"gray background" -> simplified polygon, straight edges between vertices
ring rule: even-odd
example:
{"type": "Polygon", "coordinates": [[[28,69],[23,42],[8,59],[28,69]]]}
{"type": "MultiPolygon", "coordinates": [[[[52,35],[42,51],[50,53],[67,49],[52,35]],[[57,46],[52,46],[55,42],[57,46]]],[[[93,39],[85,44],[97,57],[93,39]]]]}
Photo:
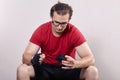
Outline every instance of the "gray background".
{"type": "MultiPolygon", "coordinates": [[[[120,80],[120,75],[119,77],[120,71],[120,43],[120,0],[61,0],[62,2],[66,2],[70,4],[73,8],[74,12],[71,22],[72,23],[78,27],[85,36],[86,37],[95,57],[96,61],[95,65],[97,66],[99,70],[100,80],[120,80]]],[[[21,64],[21,60],[22,54],[27,44],[32,33],[40,24],[50,20],[49,13],[50,7],[58,1],[56,0],[0,0],[0,51],[0,80],[16,80],[16,69],[19,64],[21,64]]]]}

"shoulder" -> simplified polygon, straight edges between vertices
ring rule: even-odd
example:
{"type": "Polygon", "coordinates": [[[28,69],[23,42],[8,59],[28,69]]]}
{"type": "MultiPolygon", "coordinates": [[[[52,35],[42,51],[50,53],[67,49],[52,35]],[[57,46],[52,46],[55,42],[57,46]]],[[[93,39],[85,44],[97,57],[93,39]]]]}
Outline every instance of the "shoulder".
{"type": "Polygon", "coordinates": [[[67,30],[72,34],[77,33],[75,32],[80,32],[80,30],[74,25],[70,23],[69,22],[67,30]]]}
{"type": "Polygon", "coordinates": [[[68,27],[70,31],[68,32],[71,34],[69,34],[71,41],[72,46],[76,47],[76,46],[80,45],[87,40],[85,38],[84,36],[78,28],[71,24],[69,24],[68,27]]]}

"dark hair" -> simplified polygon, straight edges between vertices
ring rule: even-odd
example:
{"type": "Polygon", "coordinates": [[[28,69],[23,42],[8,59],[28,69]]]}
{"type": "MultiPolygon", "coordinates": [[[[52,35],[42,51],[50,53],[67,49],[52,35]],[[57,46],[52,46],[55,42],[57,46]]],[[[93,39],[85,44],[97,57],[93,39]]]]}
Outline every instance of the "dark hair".
{"type": "Polygon", "coordinates": [[[50,11],[50,16],[53,17],[53,13],[56,12],[58,12],[56,13],[60,15],[64,15],[68,13],[69,13],[70,16],[69,17],[70,20],[73,13],[72,7],[65,3],[58,2],[57,4],[53,5],[50,11]]]}

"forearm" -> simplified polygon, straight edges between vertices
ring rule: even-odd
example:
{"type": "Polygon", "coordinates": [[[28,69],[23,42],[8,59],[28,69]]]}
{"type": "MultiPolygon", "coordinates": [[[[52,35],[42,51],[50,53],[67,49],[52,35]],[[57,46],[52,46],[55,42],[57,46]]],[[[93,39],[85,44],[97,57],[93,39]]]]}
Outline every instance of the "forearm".
{"type": "Polygon", "coordinates": [[[87,56],[78,60],[77,61],[77,68],[84,68],[89,66],[94,65],[95,61],[93,56],[87,56]]]}
{"type": "Polygon", "coordinates": [[[76,48],[77,51],[79,56],[82,57],[80,59],[76,61],[77,67],[80,68],[84,68],[94,64],[95,60],[94,61],[94,57],[91,50],[90,49],[86,41],[85,43],[84,43],[81,45],[77,47],[76,48]]]}
{"type": "Polygon", "coordinates": [[[30,65],[31,65],[31,63],[32,55],[28,54],[23,54],[22,62],[25,64],[30,65]]]}

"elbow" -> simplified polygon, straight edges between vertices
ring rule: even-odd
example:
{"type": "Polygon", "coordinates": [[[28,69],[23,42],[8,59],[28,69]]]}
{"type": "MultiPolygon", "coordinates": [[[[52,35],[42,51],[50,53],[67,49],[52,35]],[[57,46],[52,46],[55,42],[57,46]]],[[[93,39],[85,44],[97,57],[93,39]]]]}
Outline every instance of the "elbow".
{"type": "Polygon", "coordinates": [[[23,65],[26,61],[25,58],[26,60],[25,55],[25,54],[22,55],[22,59],[23,65]]]}
{"type": "Polygon", "coordinates": [[[91,65],[94,65],[95,64],[95,60],[94,56],[91,56],[91,65]]]}
{"type": "Polygon", "coordinates": [[[22,60],[23,64],[28,64],[26,63],[27,61],[26,54],[23,54],[22,56],[22,60]]]}
{"type": "Polygon", "coordinates": [[[25,64],[30,65],[31,63],[31,57],[33,57],[28,54],[23,54],[22,56],[22,60],[23,64],[25,64]]]}

